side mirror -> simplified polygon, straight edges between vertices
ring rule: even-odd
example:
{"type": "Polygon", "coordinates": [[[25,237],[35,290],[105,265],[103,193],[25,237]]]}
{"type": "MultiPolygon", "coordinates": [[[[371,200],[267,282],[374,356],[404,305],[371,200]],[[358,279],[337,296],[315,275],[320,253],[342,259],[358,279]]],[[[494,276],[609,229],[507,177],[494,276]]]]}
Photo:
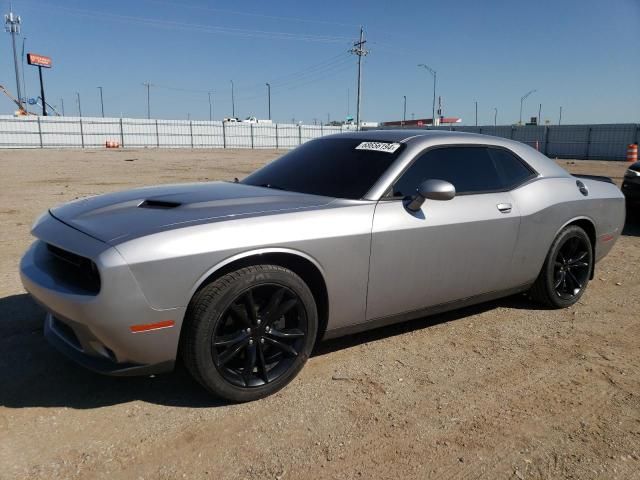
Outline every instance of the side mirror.
{"type": "Polygon", "coordinates": [[[418,212],[426,199],[435,200],[450,200],[454,198],[456,193],[455,188],[451,183],[443,180],[434,179],[430,179],[422,182],[418,187],[415,195],[411,197],[407,197],[404,202],[407,209],[412,212],[418,212]]]}

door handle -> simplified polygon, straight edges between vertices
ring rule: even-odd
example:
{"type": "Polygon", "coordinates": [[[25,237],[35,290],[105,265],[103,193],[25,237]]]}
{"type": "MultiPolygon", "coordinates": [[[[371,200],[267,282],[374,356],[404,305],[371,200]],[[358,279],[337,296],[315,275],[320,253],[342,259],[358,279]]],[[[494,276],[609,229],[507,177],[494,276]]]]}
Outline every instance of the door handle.
{"type": "Polygon", "coordinates": [[[512,209],[512,204],[508,203],[499,203],[501,204],[497,204],[497,208],[500,212],[505,213],[510,213],[512,209]]]}

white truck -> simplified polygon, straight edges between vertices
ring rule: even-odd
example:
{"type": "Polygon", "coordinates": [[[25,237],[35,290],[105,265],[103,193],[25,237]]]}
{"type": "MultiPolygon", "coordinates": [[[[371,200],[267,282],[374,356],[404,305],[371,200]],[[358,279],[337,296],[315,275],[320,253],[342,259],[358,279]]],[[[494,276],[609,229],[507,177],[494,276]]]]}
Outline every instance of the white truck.
{"type": "Polygon", "coordinates": [[[242,123],[259,124],[272,124],[272,120],[268,119],[269,120],[263,119],[258,119],[254,116],[250,116],[243,120],[242,119],[242,123]]]}

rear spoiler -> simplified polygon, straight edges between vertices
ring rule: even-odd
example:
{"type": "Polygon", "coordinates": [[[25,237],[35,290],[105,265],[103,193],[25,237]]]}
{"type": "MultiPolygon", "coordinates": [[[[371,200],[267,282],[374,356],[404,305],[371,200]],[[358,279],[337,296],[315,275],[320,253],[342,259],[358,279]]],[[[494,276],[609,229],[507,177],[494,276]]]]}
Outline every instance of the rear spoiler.
{"type": "Polygon", "coordinates": [[[579,178],[587,179],[592,180],[615,184],[615,183],[610,177],[593,175],[577,174],[572,174],[572,176],[579,178]]]}

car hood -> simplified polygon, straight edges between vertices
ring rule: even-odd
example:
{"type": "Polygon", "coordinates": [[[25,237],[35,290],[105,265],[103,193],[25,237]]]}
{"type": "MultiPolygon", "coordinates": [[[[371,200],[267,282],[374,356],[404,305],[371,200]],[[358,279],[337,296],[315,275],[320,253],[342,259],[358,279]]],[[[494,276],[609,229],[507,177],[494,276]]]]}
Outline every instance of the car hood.
{"type": "Polygon", "coordinates": [[[50,213],[62,222],[99,240],[109,243],[118,242],[168,229],[200,223],[205,223],[241,217],[287,212],[297,210],[319,208],[331,202],[333,198],[284,191],[235,183],[219,182],[184,184],[141,188],[80,199],[51,209],[50,213]]]}

